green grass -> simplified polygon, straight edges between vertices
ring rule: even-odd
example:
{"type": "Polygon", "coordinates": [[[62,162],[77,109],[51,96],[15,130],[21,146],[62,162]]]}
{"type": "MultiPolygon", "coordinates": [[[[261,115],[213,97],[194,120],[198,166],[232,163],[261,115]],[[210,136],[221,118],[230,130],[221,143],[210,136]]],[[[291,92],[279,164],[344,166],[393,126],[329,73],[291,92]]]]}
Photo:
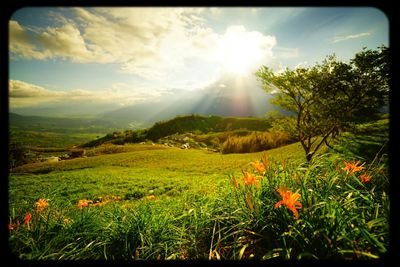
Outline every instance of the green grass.
{"type": "MultiPolygon", "coordinates": [[[[60,192],[60,197],[71,197],[75,199],[93,195],[112,194],[124,196],[130,188],[139,188],[144,191],[154,190],[163,194],[171,193],[170,189],[164,189],[173,187],[177,194],[182,191],[180,187],[191,189],[188,191],[214,193],[218,181],[223,181],[229,173],[239,174],[242,168],[247,166],[249,162],[258,159],[261,153],[235,154],[223,155],[202,150],[184,150],[176,148],[168,148],[164,146],[128,145],[125,150],[135,150],[128,152],[67,160],[56,163],[36,163],[24,165],[13,169],[10,175],[10,192],[13,193],[12,188],[18,189],[16,196],[10,194],[10,202],[14,205],[19,206],[18,199],[27,198],[31,192],[36,192],[38,187],[41,187],[40,194],[44,192],[60,192]],[[83,191],[79,194],[71,193],[77,191],[83,191]]],[[[301,160],[302,154],[297,143],[282,148],[269,151],[269,155],[278,161],[289,158],[301,160]]]]}
{"type": "Polygon", "coordinates": [[[30,131],[26,130],[13,130],[10,136],[10,143],[17,142],[27,147],[44,147],[65,148],[69,146],[83,144],[100,136],[105,133],[66,133],[30,131]]]}
{"type": "Polygon", "coordinates": [[[345,154],[351,157],[356,157],[361,155],[365,159],[372,161],[376,156],[379,152],[379,155],[388,154],[389,142],[389,119],[382,119],[371,123],[367,123],[360,125],[356,127],[355,133],[346,132],[340,137],[338,141],[338,145],[335,147],[337,152],[345,154]]]}
{"type": "Polygon", "coordinates": [[[40,163],[25,165],[13,169],[9,177],[9,218],[12,223],[20,222],[18,229],[10,230],[9,248],[21,259],[200,259],[301,259],[305,258],[322,259],[374,259],[385,255],[389,246],[389,217],[390,205],[388,195],[389,182],[387,156],[381,147],[387,140],[387,135],[382,134],[388,121],[367,125],[351,138],[372,137],[377,144],[370,142],[371,147],[366,151],[364,146],[346,149],[346,141],[353,143],[344,136],[336,146],[337,150],[324,150],[309,164],[304,162],[304,153],[298,143],[268,151],[268,167],[258,187],[244,185],[242,169],[257,174],[250,163],[261,159],[263,153],[233,154],[221,154],[200,150],[185,150],[155,145],[128,145],[120,153],[81,158],[53,163],[40,163]],[[301,196],[298,201],[302,204],[297,221],[293,216],[292,212],[284,206],[274,208],[275,204],[282,199],[276,190],[284,185],[293,193],[298,191],[301,196]],[[343,171],[344,163],[358,160],[363,164],[364,169],[351,175],[343,171]],[[93,206],[79,209],[75,206],[81,198],[100,202],[102,198],[110,201],[99,207],[93,206]],[[49,207],[42,212],[35,212],[34,205],[38,198],[48,199],[49,207]],[[362,183],[359,178],[364,172],[373,177],[369,183],[362,183]],[[27,212],[33,213],[29,226],[22,223],[27,212]],[[232,183],[233,175],[239,183],[239,190],[232,183]],[[252,209],[246,199],[247,193],[252,209]]]}

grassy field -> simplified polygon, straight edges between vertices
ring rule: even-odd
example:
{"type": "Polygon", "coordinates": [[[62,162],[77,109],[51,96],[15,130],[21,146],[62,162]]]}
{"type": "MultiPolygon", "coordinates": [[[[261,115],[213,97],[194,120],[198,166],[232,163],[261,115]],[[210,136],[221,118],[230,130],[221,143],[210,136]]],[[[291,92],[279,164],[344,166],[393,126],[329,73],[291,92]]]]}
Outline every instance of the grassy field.
{"type": "Polygon", "coordinates": [[[38,163],[25,165],[13,169],[9,176],[9,242],[11,250],[17,257],[24,259],[191,259],[299,259],[306,258],[329,259],[368,259],[379,258],[387,252],[389,239],[389,212],[390,206],[388,196],[389,176],[385,143],[388,139],[386,119],[360,128],[359,133],[345,135],[336,146],[337,150],[323,150],[311,164],[304,163],[304,153],[298,143],[267,151],[268,159],[261,153],[235,154],[222,154],[196,149],[185,150],[157,145],[125,145],[119,153],[80,158],[53,163],[38,163]],[[345,165],[359,161],[362,168],[353,173],[346,171],[345,165]],[[352,143],[352,137],[364,144],[346,149],[346,142],[352,143]],[[264,169],[259,173],[251,163],[258,162],[264,169]],[[41,205],[39,199],[44,199],[48,205],[41,205]],[[283,205],[275,208],[281,199],[283,205]],[[293,209],[299,213],[297,220],[293,209]],[[286,187],[287,193],[281,195],[286,187]]]}
{"type": "MultiPolygon", "coordinates": [[[[261,153],[235,154],[224,155],[203,150],[186,150],[159,145],[153,146],[136,144],[121,146],[124,150],[120,153],[67,160],[56,163],[36,163],[24,165],[13,169],[10,175],[10,207],[18,207],[22,205],[18,200],[31,197],[31,192],[37,192],[33,198],[50,195],[73,201],[83,198],[89,198],[100,195],[115,195],[124,196],[129,192],[136,190],[147,193],[152,189],[155,196],[179,194],[183,191],[190,191],[194,193],[214,193],[218,183],[225,180],[232,173],[238,175],[249,162],[259,159],[261,153]],[[38,185],[42,189],[37,193],[38,185]],[[12,188],[16,189],[15,196],[12,188]]],[[[299,144],[293,144],[283,148],[270,150],[269,155],[278,161],[287,160],[300,161],[303,155],[299,144]]]]}
{"type": "Polygon", "coordinates": [[[44,147],[65,148],[69,146],[83,144],[96,138],[103,135],[105,133],[63,133],[49,132],[41,131],[43,132],[34,131],[13,130],[10,136],[10,143],[14,143],[16,142],[20,143],[24,146],[31,147],[44,147]]]}

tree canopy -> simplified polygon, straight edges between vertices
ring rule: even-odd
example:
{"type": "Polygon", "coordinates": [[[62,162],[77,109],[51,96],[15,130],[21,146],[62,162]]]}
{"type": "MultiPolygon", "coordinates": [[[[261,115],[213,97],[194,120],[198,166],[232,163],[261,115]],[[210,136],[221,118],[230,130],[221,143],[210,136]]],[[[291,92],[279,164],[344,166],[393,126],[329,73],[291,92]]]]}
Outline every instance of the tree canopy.
{"type": "Polygon", "coordinates": [[[268,92],[279,90],[272,102],[295,114],[292,123],[292,129],[305,150],[306,158],[309,162],[324,142],[328,144],[328,139],[337,137],[341,131],[348,129],[355,123],[373,118],[388,101],[389,91],[389,51],[387,47],[382,46],[375,50],[364,49],[356,54],[354,58],[348,63],[340,61],[333,55],[328,57],[321,63],[309,68],[297,68],[293,70],[287,69],[283,72],[275,73],[268,67],[262,66],[256,73],[257,78],[262,82],[263,89],[268,92]]]}

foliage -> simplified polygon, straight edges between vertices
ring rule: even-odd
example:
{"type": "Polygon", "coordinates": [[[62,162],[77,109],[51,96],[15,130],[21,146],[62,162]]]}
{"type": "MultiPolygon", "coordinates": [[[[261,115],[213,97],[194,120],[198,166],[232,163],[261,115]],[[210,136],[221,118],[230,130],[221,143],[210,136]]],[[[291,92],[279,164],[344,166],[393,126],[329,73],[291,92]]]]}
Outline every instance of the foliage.
{"type": "Polygon", "coordinates": [[[105,143],[109,143],[118,145],[122,145],[126,143],[136,143],[140,142],[145,141],[147,131],[145,130],[135,130],[137,131],[129,130],[124,130],[126,131],[116,132],[111,133],[113,134],[108,134],[100,138],[98,138],[82,145],[80,146],[83,147],[93,147],[98,146],[105,143]]]}
{"type": "Polygon", "coordinates": [[[300,143],[293,144],[263,153],[222,155],[199,150],[184,150],[173,148],[142,150],[144,145],[129,145],[136,151],[63,161],[56,163],[30,164],[18,167],[9,175],[9,248],[18,258],[28,260],[59,260],[96,259],[119,260],[224,259],[238,260],[243,259],[373,259],[384,257],[389,247],[389,222],[390,204],[388,195],[389,185],[387,155],[378,149],[388,139],[380,134],[387,124],[386,120],[359,126],[360,134],[377,135],[374,141],[382,144],[375,148],[375,157],[365,159],[355,152],[347,154],[334,151],[316,156],[312,163],[303,163],[300,143]],[[286,199],[277,190],[284,189],[291,194],[286,199]],[[293,208],[298,212],[297,220],[293,208]]]}
{"type": "Polygon", "coordinates": [[[9,168],[13,168],[20,165],[24,164],[28,162],[28,159],[26,155],[26,149],[19,143],[16,142],[14,143],[9,144],[8,151],[8,160],[9,168]]]}
{"type": "Polygon", "coordinates": [[[327,143],[330,138],[335,138],[342,131],[349,128],[354,122],[372,118],[387,102],[389,91],[389,49],[381,46],[378,50],[373,51],[365,49],[357,54],[348,64],[337,60],[334,56],[327,57],[321,64],[308,68],[298,68],[294,70],[287,69],[280,73],[274,73],[267,67],[263,66],[256,74],[266,91],[276,90],[280,92],[273,101],[277,105],[296,114],[291,126],[301,143],[305,152],[307,161],[311,160],[313,156],[323,143],[327,143]],[[316,139],[320,135],[322,139],[316,139]]]}
{"type": "MultiPolygon", "coordinates": [[[[236,177],[236,182],[232,183],[232,189],[241,206],[241,210],[248,216],[245,229],[252,233],[251,238],[244,245],[254,257],[266,259],[277,257],[284,259],[299,259],[303,258],[326,259],[365,259],[378,258],[387,252],[388,246],[389,207],[388,188],[388,178],[382,171],[384,164],[379,160],[368,163],[363,162],[363,169],[352,174],[344,171],[346,161],[341,155],[328,153],[316,157],[312,164],[290,166],[288,162],[272,166],[270,161],[265,168],[265,173],[260,177],[258,186],[241,183],[241,179],[236,177]],[[286,189],[289,196],[298,191],[298,196],[292,200],[299,204],[294,207],[294,202],[283,200],[287,207],[279,207],[282,202],[282,187],[286,189]],[[361,178],[367,173],[372,177],[368,182],[361,178]]],[[[256,170],[250,171],[254,175],[260,175],[256,170]]]]}
{"type": "Polygon", "coordinates": [[[267,150],[281,146],[293,142],[285,132],[278,131],[280,132],[260,132],[262,133],[252,132],[251,134],[244,136],[229,136],[226,140],[221,147],[221,152],[225,154],[228,153],[250,153],[262,151],[267,150]]]}
{"type": "Polygon", "coordinates": [[[249,135],[254,131],[250,131],[246,129],[236,129],[238,130],[219,132],[210,132],[202,134],[199,134],[193,135],[193,139],[198,142],[204,143],[205,145],[219,149],[221,145],[222,144],[229,138],[233,136],[245,136],[249,135]]]}

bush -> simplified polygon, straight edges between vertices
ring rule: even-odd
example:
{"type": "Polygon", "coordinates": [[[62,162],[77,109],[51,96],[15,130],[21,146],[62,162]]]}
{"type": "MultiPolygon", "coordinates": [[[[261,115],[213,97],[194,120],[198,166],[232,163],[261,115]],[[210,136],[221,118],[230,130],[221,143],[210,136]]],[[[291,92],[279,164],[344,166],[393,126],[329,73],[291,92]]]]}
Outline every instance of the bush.
{"type": "Polygon", "coordinates": [[[277,132],[268,132],[264,133],[254,132],[246,136],[229,136],[222,145],[221,150],[222,154],[233,153],[250,153],[262,151],[274,148],[291,143],[293,140],[289,137],[287,133],[279,131],[277,132]]]}
{"type": "Polygon", "coordinates": [[[126,152],[124,146],[120,145],[110,144],[105,144],[100,146],[86,151],[86,156],[90,157],[91,156],[96,156],[104,154],[109,154],[126,152]]]}
{"type": "Polygon", "coordinates": [[[23,146],[19,143],[13,143],[9,145],[9,150],[8,148],[9,153],[8,154],[9,168],[13,168],[17,166],[22,165],[28,162],[27,155],[26,157],[26,152],[23,146]]]}

